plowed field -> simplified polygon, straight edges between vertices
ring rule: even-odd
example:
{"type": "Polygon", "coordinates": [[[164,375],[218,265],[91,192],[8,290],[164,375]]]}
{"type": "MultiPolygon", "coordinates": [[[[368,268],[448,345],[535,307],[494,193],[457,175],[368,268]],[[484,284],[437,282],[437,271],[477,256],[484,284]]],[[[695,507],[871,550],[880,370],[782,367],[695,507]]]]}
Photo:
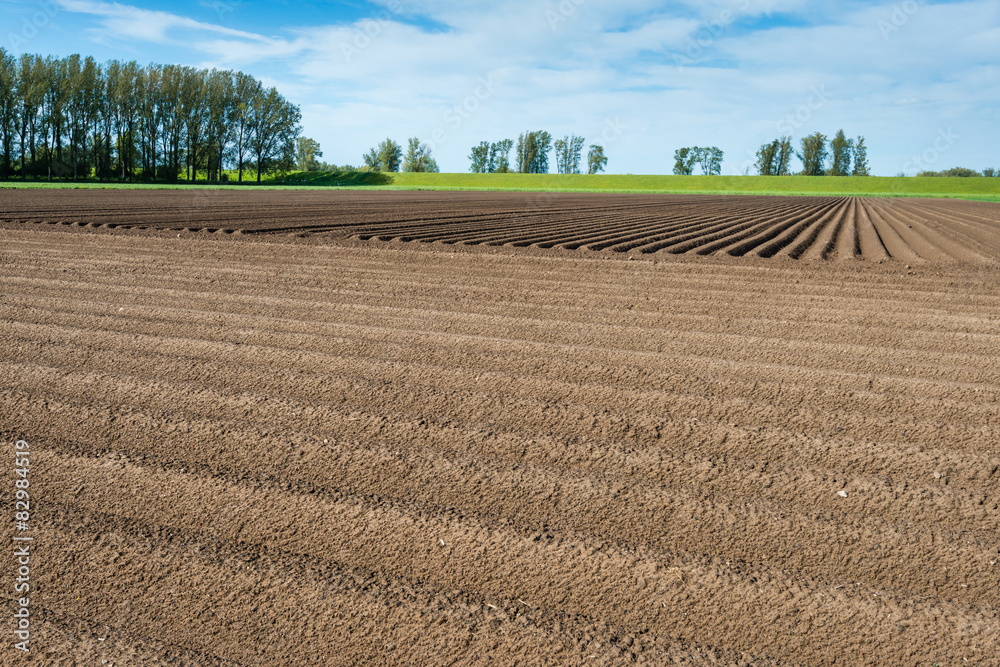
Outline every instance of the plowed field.
{"type": "MultiPolygon", "coordinates": [[[[32,536],[30,661],[4,640],[0,664],[150,665],[686,664],[752,665],[995,665],[1000,654],[1000,276],[995,205],[863,200],[722,200],[692,210],[694,199],[660,198],[705,223],[742,216],[746,226],[772,215],[803,216],[770,242],[823,225],[802,256],[857,257],[840,244],[876,230],[886,256],[896,257],[890,228],[924,261],[791,261],[674,255],[669,244],[652,255],[363,241],[360,236],[431,213],[392,192],[386,210],[371,209],[370,193],[334,198],[309,191],[273,206],[199,194],[207,203],[184,212],[165,203],[175,193],[0,194],[0,440],[4,537],[32,536]],[[355,205],[370,231],[325,231],[308,240],[176,231],[175,227],[311,229],[355,205]],[[28,531],[14,527],[14,440],[30,443],[32,505],[28,531]],[[135,225],[136,230],[73,230],[60,223],[135,225]]],[[[584,248],[599,222],[646,233],[637,219],[668,216],[652,197],[614,198],[600,214],[592,198],[552,199],[550,212],[584,248]]],[[[12,629],[16,562],[3,558],[3,613],[12,629]]],[[[405,194],[444,216],[448,197],[405,194]]],[[[477,215],[447,225],[486,225],[477,215]]]]}
{"type": "Polygon", "coordinates": [[[506,246],[618,252],[837,259],[995,262],[1000,259],[1000,205],[967,201],[851,198],[756,197],[419,192],[246,192],[196,191],[78,191],[44,194],[28,191],[7,191],[0,194],[0,225],[36,224],[249,235],[289,235],[318,238],[342,237],[465,245],[506,246]]]}

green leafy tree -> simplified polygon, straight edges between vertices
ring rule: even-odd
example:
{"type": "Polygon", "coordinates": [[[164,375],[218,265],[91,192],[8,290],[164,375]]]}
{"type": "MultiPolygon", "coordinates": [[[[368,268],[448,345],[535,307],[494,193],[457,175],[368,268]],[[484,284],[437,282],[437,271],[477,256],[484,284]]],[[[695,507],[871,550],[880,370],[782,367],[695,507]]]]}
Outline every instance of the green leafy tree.
{"type": "Polygon", "coordinates": [[[68,170],[63,163],[63,140],[66,135],[68,122],[70,85],[67,60],[49,57],[45,59],[43,67],[45,79],[44,109],[42,116],[42,132],[47,173],[47,180],[52,181],[54,176],[63,177],[68,170]]]}
{"type": "Polygon", "coordinates": [[[36,168],[37,149],[36,136],[39,128],[40,116],[44,104],[45,84],[42,58],[27,54],[22,54],[19,60],[16,81],[16,96],[19,102],[19,121],[18,132],[20,143],[21,180],[26,180],[28,171],[27,160],[30,152],[32,172],[36,168]]]}
{"type": "MultiPolygon", "coordinates": [[[[470,164],[470,172],[475,173],[507,173],[511,172],[510,157],[510,152],[514,145],[513,140],[505,139],[498,142],[492,143],[484,141],[472,148],[469,156],[470,164]]],[[[519,152],[519,165],[521,159],[519,152]]],[[[519,146],[520,152],[523,147],[519,146]]]]}
{"type": "Polygon", "coordinates": [[[408,139],[408,148],[403,161],[403,172],[438,172],[437,163],[431,155],[431,150],[426,144],[422,144],[417,137],[408,139]]]}
{"type": "Polygon", "coordinates": [[[721,174],[721,165],[724,158],[724,152],[720,149],[716,147],[705,147],[707,148],[695,149],[700,151],[698,155],[698,161],[702,169],[702,175],[717,175],[721,174]]]}
{"type": "Polygon", "coordinates": [[[399,144],[388,138],[363,156],[366,166],[373,171],[388,172],[398,172],[400,168],[403,155],[402,149],[399,144]]]}
{"type": "Polygon", "coordinates": [[[690,147],[690,151],[688,157],[687,171],[688,175],[693,175],[695,166],[701,163],[703,158],[704,149],[698,146],[690,147]]]}
{"type": "Polygon", "coordinates": [[[554,146],[557,165],[557,173],[562,174],[577,174],[581,172],[579,167],[582,155],[582,150],[584,143],[584,138],[575,135],[567,136],[560,140],[555,141],[554,146]]]}
{"type": "Polygon", "coordinates": [[[604,171],[609,159],[605,156],[603,146],[594,144],[589,147],[588,156],[588,174],[593,175],[604,171]]]}
{"type": "MultiPolygon", "coordinates": [[[[222,181],[226,148],[232,140],[236,112],[235,108],[235,85],[232,72],[212,70],[207,80],[208,104],[206,114],[207,131],[206,144],[206,157],[209,180],[215,182],[222,181]]],[[[292,151],[294,156],[294,138],[292,151]]]]}
{"type": "MultiPolygon", "coordinates": [[[[187,140],[186,162],[187,178],[193,183],[197,178],[198,158],[205,127],[205,109],[207,105],[206,73],[189,67],[184,67],[181,71],[180,105],[179,112],[184,124],[185,136],[187,140]]],[[[266,123],[268,113],[277,113],[277,107],[260,105],[255,109],[254,124],[266,123]]],[[[108,78],[115,76],[109,68],[108,78]]],[[[263,140],[256,143],[263,148],[263,140]]]]}
{"type": "Polygon", "coordinates": [[[257,183],[261,182],[262,174],[274,171],[287,171],[293,168],[295,163],[295,141],[301,132],[301,112],[298,106],[292,104],[285,100],[275,88],[270,88],[252,102],[251,125],[252,131],[249,144],[256,166],[257,183]]]}
{"type": "Polygon", "coordinates": [[[552,138],[549,132],[539,130],[536,134],[536,150],[534,160],[530,163],[531,173],[549,173],[549,155],[552,145],[552,138]]]}
{"type": "Polygon", "coordinates": [[[495,173],[497,168],[498,156],[498,147],[496,143],[489,143],[488,149],[487,153],[488,153],[485,169],[487,173],[495,173]]]}
{"type": "Polygon", "coordinates": [[[779,142],[776,158],[776,169],[774,175],[781,176],[790,175],[791,160],[794,155],[794,151],[792,141],[790,136],[782,136],[779,142]]]}
{"type": "Polygon", "coordinates": [[[797,154],[803,165],[802,175],[821,176],[825,174],[824,165],[828,157],[827,140],[826,136],[818,132],[801,140],[801,151],[797,154]]]}
{"type": "Polygon", "coordinates": [[[398,172],[400,168],[402,157],[402,150],[401,145],[388,138],[380,143],[378,147],[379,162],[382,167],[381,171],[388,172],[398,172]]]}
{"type": "Polygon", "coordinates": [[[164,102],[163,86],[164,69],[150,65],[143,73],[142,79],[144,83],[140,100],[139,122],[141,127],[140,133],[143,174],[145,180],[156,180],[158,165],[158,145],[164,122],[164,116],[167,106],[164,102]]]}
{"type": "Polygon", "coordinates": [[[982,173],[984,177],[988,177],[990,178],[1000,176],[1000,171],[994,168],[985,168],[982,173]]]}
{"type": "Polygon", "coordinates": [[[249,148],[252,134],[252,110],[254,101],[263,95],[263,86],[260,81],[249,75],[237,71],[234,75],[234,97],[232,114],[233,132],[232,136],[234,144],[232,151],[233,156],[236,160],[238,173],[238,181],[242,182],[244,168],[251,156],[249,148]]]}
{"type": "Polygon", "coordinates": [[[673,168],[673,173],[676,175],[691,175],[693,172],[693,163],[690,148],[685,147],[675,150],[675,164],[673,168]]]}
{"type": "Polygon", "coordinates": [[[66,111],[68,139],[68,158],[73,174],[73,181],[77,180],[78,176],[80,157],[79,149],[86,121],[86,110],[83,103],[83,61],[79,55],[72,55],[65,60],[66,83],[66,111]]]}
{"type": "Polygon", "coordinates": [[[558,174],[571,173],[567,171],[564,171],[566,162],[568,162],[568,136],[563,139],[555,140],[553,146],[556,159],[556,168],[558,174]]]}
{"type": "Polygon", "coordinates": [[[848,176],[851,172],[851,163],[854,149],[853,140],[847,139],[841,128],[830,142],[830,152],[832,159],[832,164],[829,171],[829,175],[836,176],[848,176]]]}
{"type": "Polygon", "coordinates": [[[762,145],[757,152],[757,158],[755,166],[759,175],[764,176],[774,176],[779,174],[781,142],[776,139],[770,143],[762,145]]]}
{"type": "Polygon", "coordinates": [[[122,165],[122,180],[133,181],[135,174],[135,169],[139,162],[136,150],[140,146],[141,133],[138,126],[140,110],[140,99],[143,94],[144,84],[142,73],[142,67],[135,61],[129,61],[123,65],[120,83],[121,87],[116,93],[116,103],[119,107],[118,113],[121,115],[124,138],[122,142],[124,153],[121,157],[122,165]]]}
{"type": "Polygon", "coordinates": [[[676,175],[693,175],[695,166],[700,164],[704,173],[709,173],[713,170],[716,160],[721,168],[722,152],[712,148],[704,148],[696,146],[694,147],[687,147],[676,150],[674,155],[675,161],[673,172],[676,175]],[[713,150],[718,151],[714,154],[713,150]]]}
{"type": "Polygon", "coordinates": [[[495,158],[494,171],[497,173],[508,173],[511,171],[510,164],[510,153],[513,148],[514,144],[513,140],[509,139],[504,139],[491,145],[491,156],[495,158]]]}
{"type": "MultiPolygon", "coordinates": [[[[160,150],[163,166],[155,176],[171,181],[176,181],[180,177],[183,154],[185,125],[182,110],[181,100],[184,75],[184,68],[176,65],[166,65],[160,72],[159,106],[162,112],[162,122],[159,135],[160,139],[160,150]]],[[[249,159],[250,106],[252,98],[248,97],[239,101],[242,106],[243,139],[238,166],[241,182],[244,167],[249,159]]]]}
{"type": "Polygon", "coordinates": [[[549,167],[549,152],[552,148],[552,137],[547,131],[534,131],[521,134],[517,143],[517,163],[519,173],[548,173],[549,167]]]}
{"type": "Polygon", "coordinates": [[[534,139],[530,132],[522,134],[518,137],[516,149],[516,157],[517,171],[521,173],[527,173],[528,163],[536,149],[534,145],[534,139]]]}
{"type": "Polygon", "coordinates": [[[858,136],[853,145],[853,168],[852,175],[857,176],[869,176],[870,174],[867,156],[867,149],[865,144],[865,140],[863,136],[858,136]]]}
{"type": "Polygon", "coordinates": [[[298,137],[296,140],[296,170],[301,171],[319,171],[321,163],[317,159],[323,157],[323,153],[318,142],[313,139],[305,137],[298,137]]]}
{"type": "Polygon", "coordinates": [[[491,146],[489,142],[484,141],[472,148],[469,158],[471,163],[470,168],[470,173],[488,173],[488,166],[490,150],[491,146]]]}
{"type": "Polygon", "coordinates": [[[17,94],[18,83],[17,78],[18,71],[16,59],[0,46],[0,149],[3,153],[2,162],[0,166],[0,177],[9,178],[13,171],[14,140],[16,136],[19,117],[19,100],[17,94]]]}

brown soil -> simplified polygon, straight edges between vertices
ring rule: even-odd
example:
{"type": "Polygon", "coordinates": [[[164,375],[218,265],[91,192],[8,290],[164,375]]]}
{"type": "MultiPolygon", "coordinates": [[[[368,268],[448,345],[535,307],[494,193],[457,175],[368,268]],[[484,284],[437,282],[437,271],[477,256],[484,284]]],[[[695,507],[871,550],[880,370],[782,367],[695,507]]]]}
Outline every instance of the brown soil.
{"type": "Polygon", "coordinates": [[[1000,262],[1000,205],[973,201],[810,197],[760,197],[453,192],[269,191],[39,191],[0,190],[0,228],[28,224],[123,230],[151,230],[223,235],[284,236],[328,242],[332,239],[391,240],[465,246],[552,248],[644,254],[677,254],[871,260],[1000,262]]]}
{"type": "MultiPolygon", "coordinates": [[[[177,232],[179,210],[164,202],[189,193],[0,193],[0,434],[3,460],[11,462],[16,438],[31,443],[32,656],[26,661],[6,638],[0,664],[109,665],[711,664],[738,665],[991,665],[1000,653],[1000,289],[996,205],[922,201],[713,199],[675,198],[689,220],[673,231],[655,197],[611,197],[603,214],[592,196],[547,199],[546,222],[516,237],[551,249],[352,241],[356,228],[297,236],[177,232]],[[123,224],[130,214],[137,229],[79,229],[57,223],[123,224]],[[888,261],[821,261],[856,256],[888,261]]],[[[503,195],[387,193],[385,211],[368,194],[197,193],[221,229],[310,228],[355,206],[370,227],[400,225],[400,212],[429,220],[480,201],[496,213],[492,233],[485,213],[446,224],[472,242],[512,242],[500,210],[514,205],[503,195]]],[[[3,559],[4,610],[12,619],[14,559],[3,559]]],[[[12,513],[15,474],[5,465],[0,501],[12,513]]],[[[7,545],[15,534],[11,515],[3,524],[7,545]]]]}

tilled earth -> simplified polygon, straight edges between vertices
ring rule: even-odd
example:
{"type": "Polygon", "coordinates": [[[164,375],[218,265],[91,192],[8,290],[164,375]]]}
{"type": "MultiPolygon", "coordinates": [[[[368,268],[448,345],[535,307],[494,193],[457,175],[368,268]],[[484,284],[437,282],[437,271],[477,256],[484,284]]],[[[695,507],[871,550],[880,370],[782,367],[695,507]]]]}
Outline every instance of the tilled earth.
{"type": "MultiPolygon", "coordinates": [[[[215,235],[152,226],[157,195],[133,213],[149,230],[91,229],[14,220],[25,196],[0,193],[0,417],[6,543],[13,543],[14,440],[31,444],[32,663],[61,665],[652,664],[799,665],[991,665],[1000,653],[1000,274],[991,257],[999,229],[995,204],[903,203],[923,211],[921,234],[932,228],[957,245],[937,245],[946,254],[884,261],[733,257],[364,241],[343,236],[215,235]]],[[[12,619],[15,560],[7,557],[3,613],[12,619]]],[[[40,209],[70,208],[57,194],[37,194],[40,209]]],[[[7,638],[0,664],[26,663],[7,638]]],[[[116,221],[115,202],[135,196],[107,192],[105,207],[116,221]]],[[[847,199],[829,210],[888,205],[847,199]]]]}
{"type": "Polygon", "coordinates": [[[659,255],[678,254],[844,260],[848,259],[996,263],[1000,258],[1000,205],[971,201],[813,197],[629,195],[541,193],[303,191],[47,191],[0,191],[0,228],[29,224],[125,230],[153,230],[222,235],[287,236],[328,242],[334,238],[393,240],[451,245],[527,247],[659,255]]]}

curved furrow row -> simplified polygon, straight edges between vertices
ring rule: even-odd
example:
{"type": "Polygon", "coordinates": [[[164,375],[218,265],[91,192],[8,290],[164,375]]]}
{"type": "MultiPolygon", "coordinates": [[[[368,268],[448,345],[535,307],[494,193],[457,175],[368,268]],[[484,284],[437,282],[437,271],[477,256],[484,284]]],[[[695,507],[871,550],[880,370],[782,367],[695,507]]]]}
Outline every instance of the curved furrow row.
{"type": "Polygon", "coordinates": [[[758,256],[766,258],[781,254],[797,260],[805,250],[815,243],[821,232],[828,226],[832,226],[835,220],[841,217],[844,212],[849,209],[849,201],[845,201],[836,208],[828,210],[825,214],[813,221],[804,221],[788,229],[772,241],[763,247],[756,250],[758,256]]]}
{"type": "Polygon", "coordinates": [[[986,264],[1000,262],[1000,205],[977,202],[852,198],[849,205],[829,197],[793,197],[539,193],[344,192],[340,191],[217,193],[156,192],[143,194],[162,205],[158,207],[125,191],[101,194],[63,194],[64,201],[52,201],[50,207],[39,206],[20,190],[0,194],[8,203],[3,225],[136,232],[149,231],[292,238],[304,243],[345,237],[370,242],[398,241],[467,246],[579,250],[672,255],[685,254],[818,260],[828,259],[940,263],[956,261],[986,264]]]}
{"type": "Polygon", "coordinates": [[[829,259],[841,242],[840,238],[846,233],[845,229],[853,218],[856,210],[856,200],[852,197],[836,218],[810,234],[805,234],[800,242],[790,249],[787,255],[795,259],[809,259],[824,260],[829,259]]]}
{"type": "MultiPolygon", "coordinates": [[[[734,224],[733,220],[726,216],[713,216],[711,220],[700,224],[678,225],[675,233],[651,236],[647,235],[630,235],[616,245],[611,246],[611,249],[620,252],[635,250],[648,254],[662,248],[668,248],[690,239],[704,239],[706,234],[722,231],[723,233],[737,231],[741,228],[760,223],[758,218],[754,218],[752,222],[734,224]]],[[[756,214],[761,220],[777,219],[787,214],[791,207],[783,206],[778,206],[768,209],[763,209],[756,214]]],[[[604,249],[599,246],[595,249],[604,249]]]]}
{"type": "Polygon", "coordinates": [[[804,215],[797,215],[766,226],[758,226],[721,239],[717,242],[697,249],[698,254],[714,253],[736,257],[745,255],[787,234],[789,230],[794,231],[804,228],[816,220],[821,218],[828,214],[839,202],[831,201],[820,206],[808,209],[804,215]]]}

